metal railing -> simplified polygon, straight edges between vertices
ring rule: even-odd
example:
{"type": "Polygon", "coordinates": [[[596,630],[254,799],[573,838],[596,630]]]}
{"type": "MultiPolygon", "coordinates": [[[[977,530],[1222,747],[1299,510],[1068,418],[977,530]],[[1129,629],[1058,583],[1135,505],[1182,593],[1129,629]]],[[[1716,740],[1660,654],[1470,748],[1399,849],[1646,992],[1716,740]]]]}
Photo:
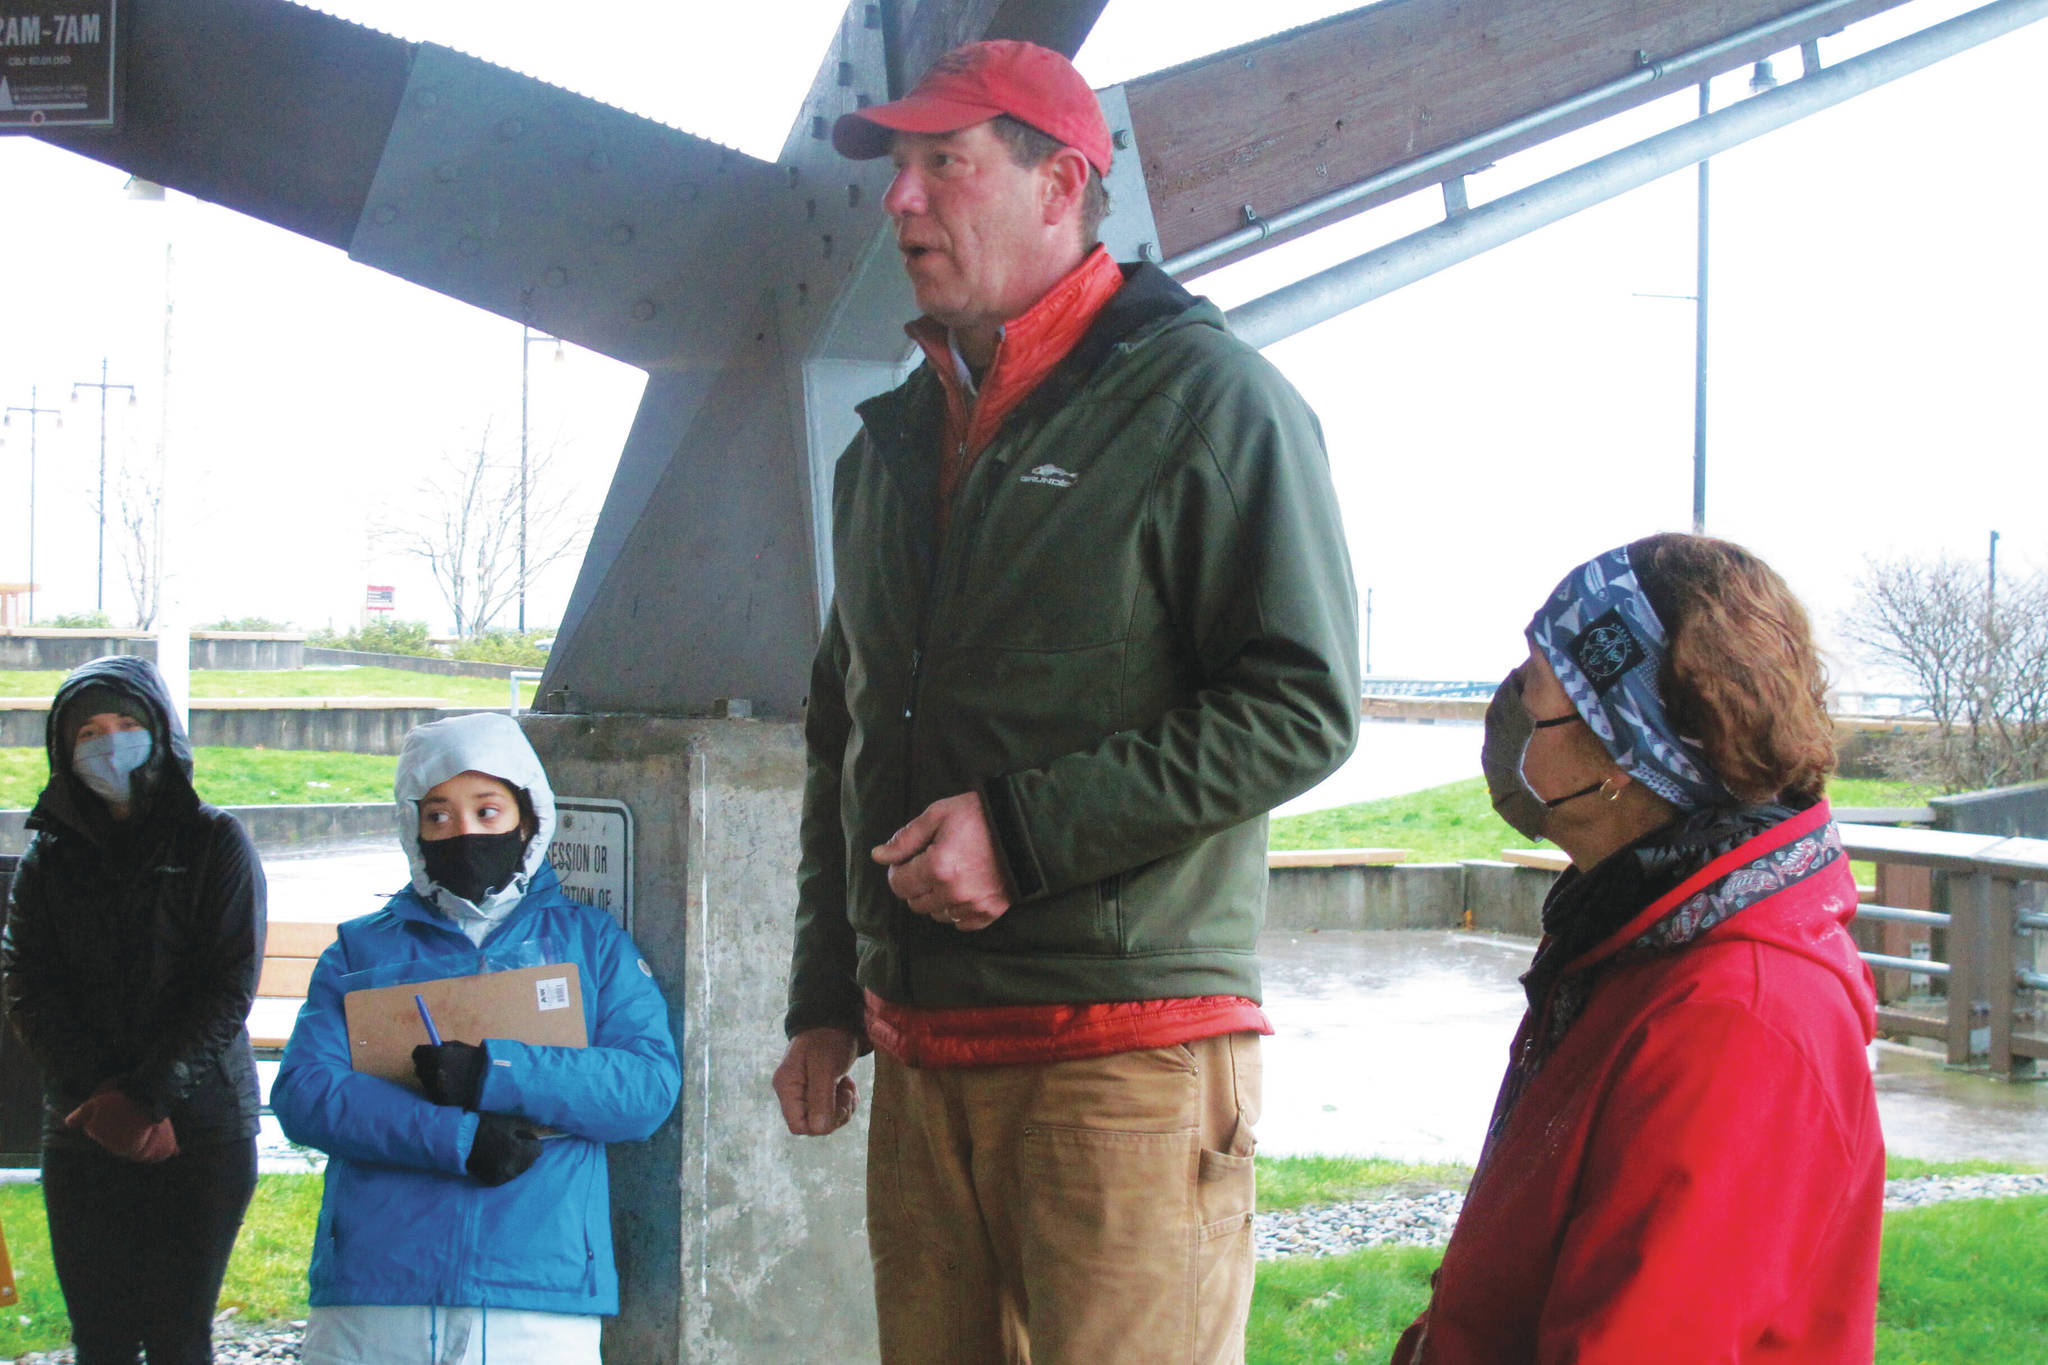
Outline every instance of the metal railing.
{"type": "Polygon", "coordinates": [[[538,683],[544,675],[541,670],[515,670],[507,675],[509,696],[508,713],[516,718],[521,709],[519,699],[519,686],[524,682],[538,683]]]}
{"type": "Polygon", "coordinates": [[[2048,997],[2048,974],[2039,969],[2038,944],[2048,941],[2048,915],[2030,907],[2048,883],[2048,840],[1846,823],[1839,826],[1849,856],[1880,864],[1879,895],[1886,895],[1886,869],[1923,870],[1930,906],[1864,904],[1856,918],[1877,926],[1902,926],[1882,947],[1904,947],[1903,938],[1926,935],[1930,954],[1925,959],[1884,951],[1864,951],[1861,956],[1877,971],[1924,977],[1941,984],[1946,994],[1939,1015],[1881,998],[1877,1021],[1882,1031],[1942,1040],[1951,1065],[1983,1064],[2009,1076],[2026,1074],[2036,1061],[2048,1059],[2048,1023],[2041,1014],[2048,997]],[[1947,911],[1930,908],[1945,899],[1947,911]]]}
{"type": "Polygon", "coordinates": [[[1500,686],[1500,680],[1449,680],[1368,676],[1363,680],[1361,690],[1364,697],[1395,697],[1472,700],[1489,700],[1500,686]]]}

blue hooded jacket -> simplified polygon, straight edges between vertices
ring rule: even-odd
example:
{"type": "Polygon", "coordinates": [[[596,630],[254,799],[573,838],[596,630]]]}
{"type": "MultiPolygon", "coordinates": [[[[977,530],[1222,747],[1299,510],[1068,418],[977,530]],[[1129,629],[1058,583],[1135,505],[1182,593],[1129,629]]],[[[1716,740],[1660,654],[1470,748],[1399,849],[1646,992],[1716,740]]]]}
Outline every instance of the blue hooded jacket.
{"type": "Polygon", "coordinates": [[[485,735],[491,747],[515,741],[525,756],[480,753],[472,742],[458,750],[458,766],[437,777],[400,762],[400,830],[413,823],[407,851],[416,858],[417,798],[428,788],[466,768],[506,777],[546,811],[514,905],[497,908],[481,948],[413,887],[400,892],[379,912],[344,924],[319,962],[270,1096],[287,1137],[330,1154],[309,1277],[314,1307],[368,1304],[475,1306],[576,1314],[615,1314],[619,1307],[604,1143],[645,1139],[666,1119],[678,1096],[680,1073],[665,1001],[634,944],[606,913],[567,898],[544,855],[554,802],[529,748],[507,717],[471,716],[462,722],[500,721],[511,736],[485,735]],[[480,1039],[488,1056],[479,1109],[523,1116],[567,1134],[545,1142],[535,1166],[504,1185],[487,1188],[465,1171],[478,1116],[351,1068],[343,996],[356,989],[545,963],[578,964],[589,1047],[577,1049],[480,1039]]]}

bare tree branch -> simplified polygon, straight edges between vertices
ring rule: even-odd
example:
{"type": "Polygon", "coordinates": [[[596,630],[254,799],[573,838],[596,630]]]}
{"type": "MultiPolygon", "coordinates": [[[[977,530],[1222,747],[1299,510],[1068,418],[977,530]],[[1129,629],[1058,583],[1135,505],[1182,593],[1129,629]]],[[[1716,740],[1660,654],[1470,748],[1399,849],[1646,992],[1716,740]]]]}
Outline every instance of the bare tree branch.
{"type": "Polygon", "coordinates": [[[1908,677],[1925,696],[1936,730],[1926,741],[1900,745],[1893,760],[1903,775],[1936,782],[1951,791],[2034,780],[2048,775],[2048,575],[2008,577],[1994,602],[1981,567],[1945,556],[1935,560],[1870,560],[1856,583],[1862,599],[1841,619],[1843,634],[1874,660],[1908,677]]]}
{"type": "MultiPolygon", "coordinates": [[[[469,450],[447,452],[438,469],[422,480],[413,510],[374,526],[375,537],[394,550],[425,560],[460,636],[474,636],[488,629],[499,613],[519,596],[520,479],[517,463],[493,458],[488,423],[469,450]]],[[[552,447],[527,464],[526,586],[550,566],[583,547],[591,530],[590,518],[576,514],[561,491],[552,447]]]]}
{"type": "Polygon", "coordinates": [[[117,487],[120,528],[118,546],[134,610],[135,629],[148,630],[154,626],[161,607],[161,528],[162,488],[155,471],[129,463],[122,466],[117,487]]]}

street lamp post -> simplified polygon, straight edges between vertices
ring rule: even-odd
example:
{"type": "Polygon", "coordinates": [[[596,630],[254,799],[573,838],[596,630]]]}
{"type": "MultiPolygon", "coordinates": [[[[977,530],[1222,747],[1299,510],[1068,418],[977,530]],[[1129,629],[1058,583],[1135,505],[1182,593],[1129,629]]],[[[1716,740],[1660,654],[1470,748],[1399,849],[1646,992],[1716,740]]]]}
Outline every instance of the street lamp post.
{"type": "Polygon", "coordinates": [[[523,636],[527,626],[526,614],[528,527],[529,456],[529,374],[530,348],[536,341],[553,342],[556,346],[555,360],[561,360],[560,339],[548,334],[537,332],[523,322],[522,328],[520,468],[518,559],[518,597],[517,626],[523,636]]]}
{"type": "Polygon", "coordinates": [[[26,406],[9,406],[0,417],[0,425],[11,425],[11,418],[16,413],[26,413],[29,418],[29,487],[28,510],[29,523],[28,546],[28,623],[33,626],[35,619],[35,518],[37,433],[39,416],[52,415],[56,426],[62,427],[62,410],[40,408],[37,404],[37,389],[32,385],[30,405],[26,406]]]}
{"type": "MultiPolygon", "coordinates": [[[[1696,227],[1696,289],[1691,295],[1638,293],[1636,297],[1686,300],[1695,303],[1694,436],[1692,504],[1692,533],[1706,533],[1707,459],[1708,328],[1710,217],[1709,211],[1710,161],[1704,158],[1697,164],[1696,227]]],[[[1754,94],[1764,93],[1778,84],[1769,59],[1756,61],[1748,88],[1754,94]]],[[[1710,83],[1702,82],[1697,86],[1699,116],[1704,118],[1711,112],[1710,83]]],[[[1818,66],[1817,53],[1809,62],[1810,69],[1818,66]]]]}
{"type": "Polygon", "coordinates": [[[106,467],[107,393],[113,389],[127,390],[131,407],[137,400],[135,387],[128,384],[111,384],[107,382],[108,360],[103,356],[101,381],[75,381],[72,390],[72,401],[76,402],[80,388],[97,388],[100,393],[100,434],[98,496],[98,558],[95,609],[104,612],[104,558],[106,467]]]}

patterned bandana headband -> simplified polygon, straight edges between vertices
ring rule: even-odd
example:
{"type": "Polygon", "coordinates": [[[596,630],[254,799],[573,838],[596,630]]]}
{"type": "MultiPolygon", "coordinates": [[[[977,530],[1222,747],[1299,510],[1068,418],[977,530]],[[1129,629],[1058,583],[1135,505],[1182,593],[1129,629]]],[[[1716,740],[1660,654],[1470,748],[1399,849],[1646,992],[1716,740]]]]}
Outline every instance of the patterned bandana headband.
{"type": "Polygon", "coordinates": [[[1683,810],[1735,801],[1713,773],[1697,741],[1678,736],[1666,712],[1657,680],[1668,644],[1665,628],[1637,580],[1625,546],[1598,556],[1570,572],[1533,617],[1526,634],[1544,653],[1578,712],[1620,766],[1653,793],[1683,810]]]}

